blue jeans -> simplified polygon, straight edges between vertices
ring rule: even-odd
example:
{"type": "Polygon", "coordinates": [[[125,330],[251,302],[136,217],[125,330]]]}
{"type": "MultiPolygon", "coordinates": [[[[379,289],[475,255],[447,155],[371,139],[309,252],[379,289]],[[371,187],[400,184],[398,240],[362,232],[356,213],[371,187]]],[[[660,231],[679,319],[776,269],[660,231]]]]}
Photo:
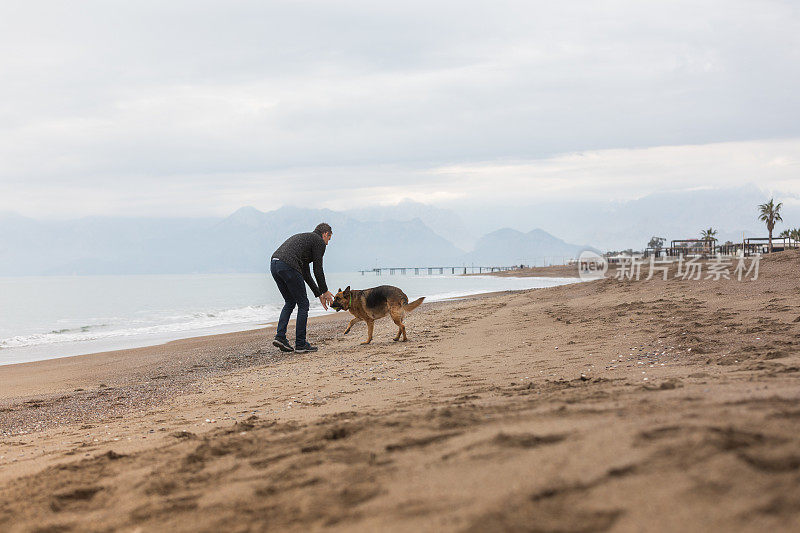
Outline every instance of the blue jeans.
{"type": "Polygon", "coordinates": [[[271,260],[271,273],[285,301],[285,305],[282,309],[278,323],[276,336],[285,338],[290,317],[296,304],[298,308],[296,323],[296,334],[295,343],[297,347],[306,344],[306,331],[309,306],[309,301],[306,295],[305,283],[302,274],[280,260],[271,260]]]}

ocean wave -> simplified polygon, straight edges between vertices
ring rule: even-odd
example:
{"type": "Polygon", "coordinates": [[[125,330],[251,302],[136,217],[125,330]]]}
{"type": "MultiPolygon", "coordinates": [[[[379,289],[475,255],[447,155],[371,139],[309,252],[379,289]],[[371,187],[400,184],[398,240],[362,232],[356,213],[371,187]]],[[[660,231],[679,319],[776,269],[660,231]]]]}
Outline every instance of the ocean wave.
{"type": "Polygon", "coordinates": [[[142,336],[198,331],[218,327],[259,323],[276,319],[280,309],[272,306],[248,306],[240,308],[209,312],[197,312],[186,314],[174,314],[161,318],[141,318],[116,325],[102,324],[95,324],[71,328],[64,328],[44,333],[16,336],[0,339],[0,348],[14,348],[61,343],[82,342],[127,337],[142,336]]]}
{"type": "Polygon", "coordinates": [[[75,328],[64,328],[50,331],[50,334],[54,334],[56,335],[68,333],[79,332],[87,332],[91,330],[109,326],[109,324],[89,324],[91,325],[86,325],[75,328]]]}

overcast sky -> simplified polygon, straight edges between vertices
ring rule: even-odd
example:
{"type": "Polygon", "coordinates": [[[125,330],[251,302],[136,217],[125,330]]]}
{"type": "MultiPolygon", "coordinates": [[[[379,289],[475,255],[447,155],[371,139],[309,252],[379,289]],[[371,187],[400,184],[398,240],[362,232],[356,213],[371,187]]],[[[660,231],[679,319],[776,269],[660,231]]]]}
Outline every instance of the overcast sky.
{"type": "Polygon", "coordinates": [[[567,198],[631,199],[654,191],[754,183],[787,199],[800,193],[800,2],[760,0],[493,2],[169,1],[5,1],[0,4],[0,207],[34,217],[69,217],[93,214],[162,215],[225,215],[246,204],[265,210],[288,204],[336,208],[396,202],[405,197],[450,206],[484,203],[489,206],[567,198]]]}

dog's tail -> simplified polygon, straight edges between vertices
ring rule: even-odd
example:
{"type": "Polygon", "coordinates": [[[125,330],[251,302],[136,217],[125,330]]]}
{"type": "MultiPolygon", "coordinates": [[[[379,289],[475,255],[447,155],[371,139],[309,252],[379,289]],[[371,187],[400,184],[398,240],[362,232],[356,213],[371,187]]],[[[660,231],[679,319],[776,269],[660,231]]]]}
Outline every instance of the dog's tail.
{"type": "Polygon", "coordinates": [[[422,297],[410,303],[403,305],[403,309],[407,312],[411,312],[412,311],[418,307],[423,303],[424,297],[422,297]]]}

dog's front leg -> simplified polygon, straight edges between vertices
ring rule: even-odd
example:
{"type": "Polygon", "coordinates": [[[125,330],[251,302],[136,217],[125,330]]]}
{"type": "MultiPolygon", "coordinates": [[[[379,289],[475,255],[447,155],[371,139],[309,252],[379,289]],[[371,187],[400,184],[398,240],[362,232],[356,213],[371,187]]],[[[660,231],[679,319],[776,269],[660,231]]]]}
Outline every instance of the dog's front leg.
{"type": "Polygon", "coordinates": [[[364,342],[361,344],[369,344],[371,341],[373,337],[373,330],[374,322],[373,320],[369,320],[367,321],[368,333],[368,339],[364,342]]]}
{"type": "Polygon", "coordinates": [[[347,328],[346,329],[343,333],[344,334],[348,334],[355,323],[359,322],[362,319],[356,318],[351,319],[347,328]]]}

